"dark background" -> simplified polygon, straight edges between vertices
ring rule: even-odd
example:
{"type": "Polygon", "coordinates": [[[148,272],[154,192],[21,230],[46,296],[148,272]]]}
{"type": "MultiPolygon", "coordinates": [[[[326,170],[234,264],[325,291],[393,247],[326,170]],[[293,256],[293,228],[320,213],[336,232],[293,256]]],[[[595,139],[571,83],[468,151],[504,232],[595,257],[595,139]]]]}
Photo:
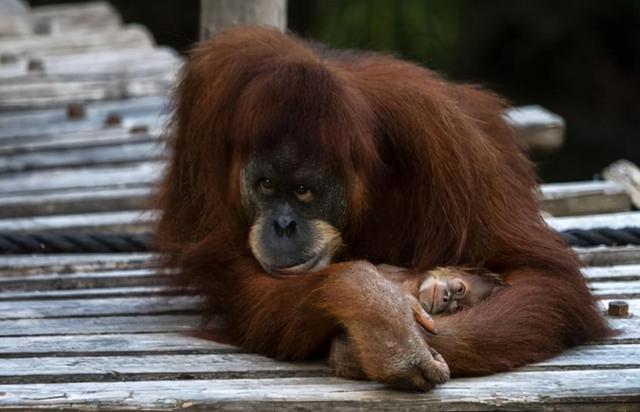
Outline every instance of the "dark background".
{"type": "MultiPolygon", "coordinates": [[[[590,179],[612,161],[624,158],[640,164],[640,0],[486,1],[459,0],[288,0],[288,28],[297,33],[339,47],[362,48],[390,52],[440,71],[451,79],[481,83],[500,92],[515,104],[540,104],[564,117],[567,124],[567,142],[560,152],[536,160],[541,178],[546,182],[590,179]]],[[[111,0],[126,22],[137,22],[149,27],[158,42],[185,51],[198,37],[199,0],[111,0]]],[[[60,3],[54,0],[31,0],[32,5],[60,3]]]]}

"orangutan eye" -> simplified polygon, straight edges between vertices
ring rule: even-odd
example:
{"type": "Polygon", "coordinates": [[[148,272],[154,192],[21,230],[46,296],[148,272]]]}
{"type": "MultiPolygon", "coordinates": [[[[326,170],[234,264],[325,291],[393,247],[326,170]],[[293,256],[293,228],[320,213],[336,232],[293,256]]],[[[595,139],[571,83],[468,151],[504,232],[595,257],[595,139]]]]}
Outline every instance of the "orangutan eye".
{"type": "Polygon", "coordinates": [[[295,189],[295,193],[297,198],[302,202],[308,203],[312,201],[313,199],[313,195],[309,188],[304,185],[298,185],[295,189]]]}
{"type": "Polygon", "coordinates": [[[271,178],[264,177],[260,179],[259,184],[260,189],[262,193],[267,194],[272,194],[274,190],[274,184],[271,178]]]}
{"type": "Polygon", "coordinates": [[[464,294],[466,290],[464,284],[459,284],[457,288],[455,293],[459,295],[463,295],[464,294]]]}

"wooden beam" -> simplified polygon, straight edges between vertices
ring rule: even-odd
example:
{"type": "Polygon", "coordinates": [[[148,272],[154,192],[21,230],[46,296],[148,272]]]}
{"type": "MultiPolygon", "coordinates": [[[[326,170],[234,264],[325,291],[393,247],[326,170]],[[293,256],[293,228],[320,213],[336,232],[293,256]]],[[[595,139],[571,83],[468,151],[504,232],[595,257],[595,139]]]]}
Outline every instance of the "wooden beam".
{"type": "Polygon", "coordinates": [[[241,1],[233,0],[201,0],[200,37],[203,40],[208,38],[220,31],[235,25],[248,25],[271,26],[277,28],[283,32],[286,28],[286,0],[245,0],[241,1]]]}

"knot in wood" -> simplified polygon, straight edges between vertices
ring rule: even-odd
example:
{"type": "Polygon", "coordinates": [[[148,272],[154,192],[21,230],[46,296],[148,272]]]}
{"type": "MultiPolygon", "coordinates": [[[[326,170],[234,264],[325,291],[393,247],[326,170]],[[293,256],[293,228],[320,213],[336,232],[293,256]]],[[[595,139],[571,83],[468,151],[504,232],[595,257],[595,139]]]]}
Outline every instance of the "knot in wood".
{"type": "Polygon", "coordinates": [[[84,118],[86,114],[85,110],[83,105],[78,103],[72,103],[67,106],[66,115],[68,120],[76,120],[84,118]]]}
{"type": "Polygon", "coordinates": [[[119,114],[115,113],[112,112],[107,115],[104,121],[104,126],[107,127],[113,127],[120,126],[122,122],[122,120],[119,114]]]}

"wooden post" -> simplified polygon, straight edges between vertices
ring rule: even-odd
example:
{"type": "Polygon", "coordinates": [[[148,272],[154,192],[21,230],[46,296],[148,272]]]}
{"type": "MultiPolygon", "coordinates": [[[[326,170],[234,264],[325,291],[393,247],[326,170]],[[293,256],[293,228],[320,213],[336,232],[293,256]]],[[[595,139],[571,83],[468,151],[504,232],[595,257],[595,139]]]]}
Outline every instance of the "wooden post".
{"type": "Polygon", "coordinates": [[[218,32],[234,25],[251,25],[272,26],[277,28],[283,32],[286,28],[286,0],[201,0],[200,37],[203,41],[218,32]]]}

